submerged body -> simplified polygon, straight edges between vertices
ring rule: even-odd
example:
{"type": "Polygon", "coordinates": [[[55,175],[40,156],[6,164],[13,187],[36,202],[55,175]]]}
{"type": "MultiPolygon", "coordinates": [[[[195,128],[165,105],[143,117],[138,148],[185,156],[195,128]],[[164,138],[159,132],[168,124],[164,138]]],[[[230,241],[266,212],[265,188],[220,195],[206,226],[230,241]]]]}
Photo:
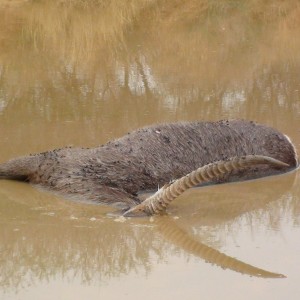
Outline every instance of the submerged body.
{"type": "Polygon", "coordinates": [[[234,171],[219,177],[213,181],[220,182],[249,179],[281,173],[297,166],[297,158],[294,146],[286,136],[272,128],[247,121],[239,120],[232,121],[176,123],[157,125],[140,129],[100,147],[91,149],[65,148],[19,158],[7,162],[0,165],[0,178],[24,180],[62,194],[65,196],[95,203],[115,205],[121,204],[122,209],[134,206],[140,202],[137,195],[141,191],[154,189],[187,174],[200,167],[215,161],[226,160],[232,157],[250,155],[262,155],[274,158],[289,165],[289,167],[279,168],[265,165],[261,166],[252,166],[245,170],[234,171]]]}

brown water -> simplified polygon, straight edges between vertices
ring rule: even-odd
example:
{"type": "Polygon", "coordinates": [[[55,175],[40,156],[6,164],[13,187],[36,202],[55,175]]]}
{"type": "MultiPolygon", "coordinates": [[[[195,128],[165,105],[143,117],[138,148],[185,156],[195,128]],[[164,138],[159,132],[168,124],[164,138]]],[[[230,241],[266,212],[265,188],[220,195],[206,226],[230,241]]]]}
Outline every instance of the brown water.
{"type": "MultiPolygon", "coordinates": [[[[154,123],[184,120],[215,120],[227,118],[243,118],[255,120],[275,127],[289,135],[299,150],[300,90],[300,6],[298,1],[178,1],[174,0],[82,1],[2,1],[0,5],[0,155],[2,161],[21,155],[68,145],[83,146],[96,146],[136,128],[154,123]]],[[[248,182],[206,187],[189,191],[170,207],[169,216],[122,221],[109,215],[110,208],[89,206],[66,201],[22,183],[0,181],[0,299],[229,299],[298,299],[300,291],[299,282],[300,258],[300,221],[299,172],[248,182]]]]}

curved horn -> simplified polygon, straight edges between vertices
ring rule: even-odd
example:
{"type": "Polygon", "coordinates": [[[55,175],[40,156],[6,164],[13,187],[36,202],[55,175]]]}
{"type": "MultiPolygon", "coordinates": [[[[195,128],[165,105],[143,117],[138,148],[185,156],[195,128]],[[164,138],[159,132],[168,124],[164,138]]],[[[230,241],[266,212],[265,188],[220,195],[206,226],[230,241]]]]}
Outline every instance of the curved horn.
{"type": "Polygon", "coordinates": [[[159,231],[168,240],[174,245],[187,252],[188,253],[196,256],[203,259],[204,261],[217,266],[244,274],[257,277],[270,278],[286,278],[286,276],[282,274],[272,272],[259,268],[227,255],[205,244],[191,236],[183,229],[178,226],[171,218],[167,217],[155,218],[155,223],[158,225],[159,231]]]}
{"type": "Polygon", "coordinates": [[[143,214],[151,215],[164,213],[169,204],[180,195],[187,190],[204,182],[209,182],[223,174],[229,173],[235,170],[242,170],[249,166],[265,164],[282,168],[290,165],[270,157],[258,155],[247,155],[249,156],[234,157],[226,161],[220,161],[208,164],[193,171],[185,176],[178,179],[171,183],[165,185],[154,194],[145,200],[140,204],[130,209],[123,214],[123,216],[137,216],[143,214]]]}

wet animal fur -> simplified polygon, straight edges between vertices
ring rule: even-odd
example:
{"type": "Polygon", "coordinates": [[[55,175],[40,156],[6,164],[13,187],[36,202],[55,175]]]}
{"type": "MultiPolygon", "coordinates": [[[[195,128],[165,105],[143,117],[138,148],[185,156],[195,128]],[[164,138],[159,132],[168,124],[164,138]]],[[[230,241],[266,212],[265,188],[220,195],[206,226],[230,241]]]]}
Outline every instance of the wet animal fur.
{"type": "MultiPolygon", "coordinates": [[[[101,204],[117,205],[123,208],[129,208],[141,202],[137,196],[140,191],[155,189],[200,167],[209,163],[220,160],[225,160],[231,157],[257,154],[268,156],[289,164],[290,168],[297,167],[297,158],[294,146],[286,136],[272,128],[249,121],[234,120],[232,121],[206,122],[186,122],[156,125],[137,130],[125,136],[93,149],[69,148],[59,149],[38,154],[14,159],[0,165],[0,178],[24,180],[69,197],[101,204]]],[[[218,179],[219,182],[250,179],[284,172],[289,169],[278,169],[268,166],[258,166],[242,171],[234,172],[218,179]]]]}

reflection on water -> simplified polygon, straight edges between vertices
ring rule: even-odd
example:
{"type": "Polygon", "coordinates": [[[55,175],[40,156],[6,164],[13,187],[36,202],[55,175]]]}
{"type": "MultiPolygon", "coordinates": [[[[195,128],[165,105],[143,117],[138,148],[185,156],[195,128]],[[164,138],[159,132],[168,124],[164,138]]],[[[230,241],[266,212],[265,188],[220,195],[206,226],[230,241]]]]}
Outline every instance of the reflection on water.
{"type": "MultiPolygon", "coordinates": [[[[193,190],[185,197],[180,198],[170,212],[170,216],[138,219],[131,219],[120,223],[118,219],[108,217],[109,208],[97,207],[71,203],[34,189],[25,183],[5,181],[0,182],[0,215],[1,219],[0,236],[0,252],[3,258],[1,262],[0,288],[7,297],[13,290],[19,292],[43,284],[49,284],[59,278],[69,281],[79,281],[79,285],[95,285],[104,286],[109,282],[126,275],[130,278],[136,273],[140,276],[150,276],[156,264],[165,264],[169,257],[185,255],[185,263],[189,264],[190,257],[196,257],[205,262],[224,269],[255,277],[272,278],[283,278],[286,274],[282,274],[280,269],[271,273],[273,262],[265,267],[251,264],[246,260],[236,258],[221,250],[227,243],[228,236],[235,238],[239,231],[249,228],[254,236],[259,235],[259,231],[262,226],[280,235],[281,228],[286,220],[294,220],[294,225],[299,227],[300,221],[299,215],[300,203],[298,195],[299,180],[294,172],[280,176],[238,184],[230,184],[193,190]],[[255,191],[259,190],[259,198],[255,191]]],[[[242,247],[250,247],[249,258],[254,259],[250,252],[254,250],[250,240],[242,247]]],[[[194,276],[201,274],[201,268],[195,272],[194,276]]],[[[277,250],[273,247],[272,252],[276,255],[277,250]]]]}
{"type": "MultiPolygon", "coordinates": [[[[19,155],[67,145],[94,146],[150,123],[183,120],[214,120],[224,118],[242,118],[253,119],[276,127],[290,136],[299,150],[300,76],[300,4],[294,0],[278,1],[181,1],[133,0],[127,1],[83,0],[39,1],[3,0],[0,5],[0,161],[19,155]]],[[[116,284],[124,289],[129,288],[131,280],[140,282],[142,291],[148,281],[159,286],[165,299],[169,298],[172,283],[166,291],[157,283],[155,275],[167,265],[167,278],[177,281],[180,272],[171,272],[171,260],[176,258],[175,266],[190,280],[179,290],[197,295],[215,279],[221,290],[233,285],[236,279],[250,290],[249,299],[253,299],[260,283],[254,279],[255,288],[239,273],[264,277],[274,277],[284,274],[288,278],[268,288],[274,290],[284,284],[297,295],[296,270],[299,263],[293,247],[284,242],[278,245],[269,236],[280,237],[284,232],[286,241],[299,241],[300,213],[297,172],[283,176],[239,184],[231,184],[190,191],[171,207],[169,218],[132,220],[121,223],[105,215],[110,209],[73,204],[33,189],[27,185],[5,181],[0,182],[0,266],[0,297],[15,299],[9,293],[17,290],[23,299],[31,299],[40,286],[43,292],[56,280],[67,280],[62,289],[69,284],[72,290],[82,284],[101,286],[104,295],[125,295],[111,287],[116,284]],[[191,282],[203,273],[201,288],[191,282]],[[261,237],[260,250],[267,249],[261,254],[253,244],[261,237]],[[286,251],[284,263],[281,258],[282,251],[286,251]]],[[[204,295],[219,299],[211,290],[205,290],[204,295]]],[[[281,289],[275,292],[287,297],[281,289]]],[[[174,299],[186,296],[179,293],[174,299]]]]}
{"type": "Polygon", "coordinates": [[[133,0],[129,1],[97,1],[60,1],[38,1],[19,8],[0,11],[2,18],[0,52],[0,106],[3,125],[0,130],[1,137],[9,130],[16,136],[21,136],[20,127],[9,123],[12,117],[16,118],[29,127],[30,151],[48,148],[48,144],[43,139],[43,132],[50,128],[55,145],[74,144],[97,144],[144,124],[181,119],[211,119],[243,117],[270,123],[290,134],[292,126],[297,124],[299,112],[299,52],[300,42],[298,37],[300,9],[296,1],[277,1],[270,8],[253,0],[245,3],[226,1],[188,1],[184,3],[171,1],[139,1],[133,0]],[[286,123],[287,114],[292,123],[286,123]]]}

